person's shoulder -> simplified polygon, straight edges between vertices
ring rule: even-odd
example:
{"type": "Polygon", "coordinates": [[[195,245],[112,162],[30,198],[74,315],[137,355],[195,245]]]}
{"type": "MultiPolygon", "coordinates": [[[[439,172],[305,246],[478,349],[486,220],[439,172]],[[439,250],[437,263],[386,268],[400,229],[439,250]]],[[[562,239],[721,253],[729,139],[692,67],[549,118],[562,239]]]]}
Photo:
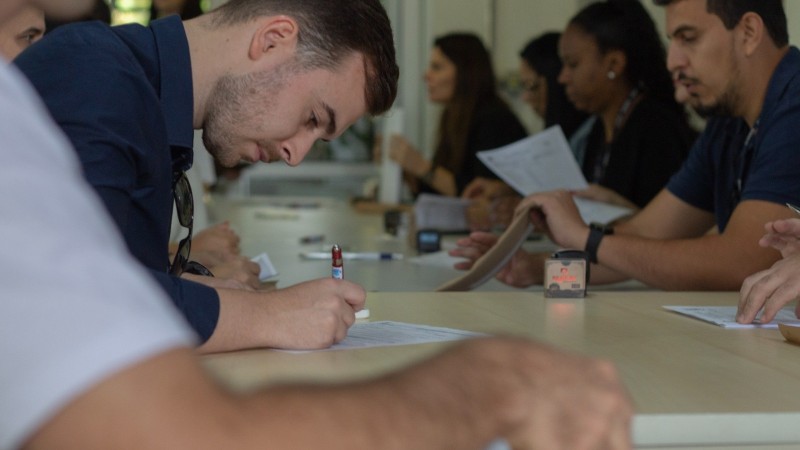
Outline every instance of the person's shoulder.
{"type": "Polygon", "coordinates": [[[118,39],[115,39],[116,34],[114,29],[109,25],[99,21],[89,21],[62,25],[50,33],[40,42],[29,50],[48,51],[79,51],[84,52],[88,48],[98,49],[96,51],[104,51],[109,48],[112,48],[121,44],[118,39]]]}
{"type": "Polygon", "coordinates": [[[510,127],[525,129],[518,117],[512,110],[509,105],[499,99],[478,104],[475,109],[473,123],[477,126],[501,126],[505,128],[510,127]]]}
{"type": "Polygon", "coordinates": [[[98,21],[62,25],[45,39],[23,52],[14,62],[47,101],[68,96],[77,89],[94,92],[93,102],[101,101],[101,97],[106,96],[109,103],[119,102],[120,98],[113,94],[123,92],[137,92],[147,87],[150,76],[147,67],[152,66],[137,53],[136,46],[124,38],[121,34],[127,26],[113,27],[98,21]]]}
{"type": "MultiPolygon", "coordinates": [[[[56,64],[60,69],[52,72],[57,73],[70,67],[83,67],[88,71],[97,72],[98,65],[107,63],[112,67],[116,64],[128,62],[133,58],[128,44],[121,38],[127,30],[134,27],[128,25],[113,27],[99,21],[88,21],[60,26],[42,40],[21,54],[14,62],[24,72],[38,66],[45,66],[51,70],[56,64]]],[[[141,28],[139,24],[135,26],[141,28]]]]}
{"type": "Polygon", "coordinates": [[[647,97],[645,97],[635,106],[624,128],[631,130],[635,134],[648,135],[658,139],[665,135],[675,138],[688,139],[689,135],[696,135],[689,123],[688,116],[680,107],[647,97]]]}

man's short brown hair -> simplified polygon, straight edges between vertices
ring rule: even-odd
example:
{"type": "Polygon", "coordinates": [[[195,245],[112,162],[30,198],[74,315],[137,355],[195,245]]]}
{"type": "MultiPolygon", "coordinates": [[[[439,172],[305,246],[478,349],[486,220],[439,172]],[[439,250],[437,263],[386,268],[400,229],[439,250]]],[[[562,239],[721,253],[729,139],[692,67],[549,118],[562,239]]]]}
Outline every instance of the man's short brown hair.
{"type": "Polygon", "coordinates": [[[385,11],[378,0],[231,0],[214,11],[213,25],[230,25],[250,21],[262,16],[285,15],[293,18],[299,24],[298,47],[298,62],[303,68],[310,69],[318,68],[335,69],[348,56],[354,52],[364,55],[366,77],[365,96],[368,112],[373,115],[381,114],[390,108],[396,96],[399,75],[391,26],[385,11]]]}

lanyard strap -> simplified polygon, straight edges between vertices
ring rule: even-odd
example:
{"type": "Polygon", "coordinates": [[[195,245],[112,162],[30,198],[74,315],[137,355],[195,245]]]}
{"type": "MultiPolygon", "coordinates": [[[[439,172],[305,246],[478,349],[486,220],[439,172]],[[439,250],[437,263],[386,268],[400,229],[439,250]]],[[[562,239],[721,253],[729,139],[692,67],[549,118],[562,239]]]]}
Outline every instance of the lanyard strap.
{"type": "Polygon", "coordinates": [[[633,87],[620,108],[614,120],[613,134],[610,142],[606,143],[605,141],[601,152],[595,160],[595,164],[593,174],[593,182],[598,183],[602,180],[605,174],[608,164],[610,160],[612,143],[615,141],[625,122],[635,101],[639,96],[641,90],[637,87],[633,87]]]}

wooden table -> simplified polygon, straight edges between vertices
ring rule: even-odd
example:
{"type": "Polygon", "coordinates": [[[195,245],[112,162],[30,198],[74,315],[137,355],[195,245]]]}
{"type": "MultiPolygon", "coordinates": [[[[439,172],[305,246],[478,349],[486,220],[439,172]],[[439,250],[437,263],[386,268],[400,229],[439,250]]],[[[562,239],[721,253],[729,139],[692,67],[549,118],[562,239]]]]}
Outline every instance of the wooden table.
{"type": "MultiPolygon", "coordinates": [[[[586,299],[570,300],[546,299],[538,292],[405,293],[370,293],[367,300],[373,320],[390,320],[456,328],[489,333],[505,333],[530,337],[570,351],[611,359],[616,364],[637,408],[634,426],[634,440],[639,448],[755,448],[784,449],[800,447],[800,395],[795,394],[800,382],[800,347],[785,342],[776,329],[725,329],[664,310],[662,305],[735,305],[738,293],[667,293],[655,291],[629,292],[594,291],[586,299]]],[[[203,363],[214,376],[235,390],[246,391],[271,383],[286,381],[343,381],[375,376],[411,363],[442,349],[445,344],[427,344],[410,346],[292,354],[268,350],[256,350],[206,356],[203,363]]]]}
{"type": "MultiPolygon", "coordinates": [[[[331,198],[263,196],[238,199],[214,200],[208,207],[214,223],[227,219],[242,237],[241,246],[243,253],[252,256],[266,251],[278,271],[277,287],[284,287],[311,279],[330,276],[330,260],[304,260],[299,253],[311,251],[330,251],[332,244],[339,244],[345,251],[360,252],[391,252],[404,254],[403,261],[345,261],[345,278],[360,284],[370,291],[431,291],[443,283],[462,274],[451,266],[425,265],[412,262],[419,255],[411,245],[407,235],[391,236],[384,231],[383,216],[380,212],[358,212],[345,200],[331,198]],[[324,235],[322,242],[306,244],[301,241],[304,236],[324,235]]],[[[493,279],[476,289],[480,291],[520,291],[493,279]]],[[[547,239],[525,243],[526,248],[533,251],[549,251],[555,248],[547,239]]],[[[643,284],[636,282],[627,282],[611,286],[611,289],[643,289],[643,284]]],[[[444,248],[454,248],[458,235],[444,236],[444,248]]],[[[541,292],[542,286],[533,286],[528,291],[541,292]]]]}

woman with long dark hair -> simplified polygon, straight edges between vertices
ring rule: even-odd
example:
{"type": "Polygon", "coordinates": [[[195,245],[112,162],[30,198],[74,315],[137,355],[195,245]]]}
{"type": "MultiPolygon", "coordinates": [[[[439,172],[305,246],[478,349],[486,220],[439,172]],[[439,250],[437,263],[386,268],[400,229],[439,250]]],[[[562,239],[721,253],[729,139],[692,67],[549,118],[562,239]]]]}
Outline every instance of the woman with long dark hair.
{"type": "Polygon", "coordinates": [[[439,37],[434,42],[427,71],[425,75],[429,99],[444,106],[439,122],[436,148],[432,160],[427,160],[401,136],[392,136],[390,156],[402,166],[406,179],[414,193],[433,192],[450,196],[459,195],[466,185],[477,176],[496,178],[475,155],[478,151],[496,148],[521,139],[527,135],[525,128],[497,92],[496,80],[488,51],[477,36],[467,33],[454,33],[439,37]]]}

